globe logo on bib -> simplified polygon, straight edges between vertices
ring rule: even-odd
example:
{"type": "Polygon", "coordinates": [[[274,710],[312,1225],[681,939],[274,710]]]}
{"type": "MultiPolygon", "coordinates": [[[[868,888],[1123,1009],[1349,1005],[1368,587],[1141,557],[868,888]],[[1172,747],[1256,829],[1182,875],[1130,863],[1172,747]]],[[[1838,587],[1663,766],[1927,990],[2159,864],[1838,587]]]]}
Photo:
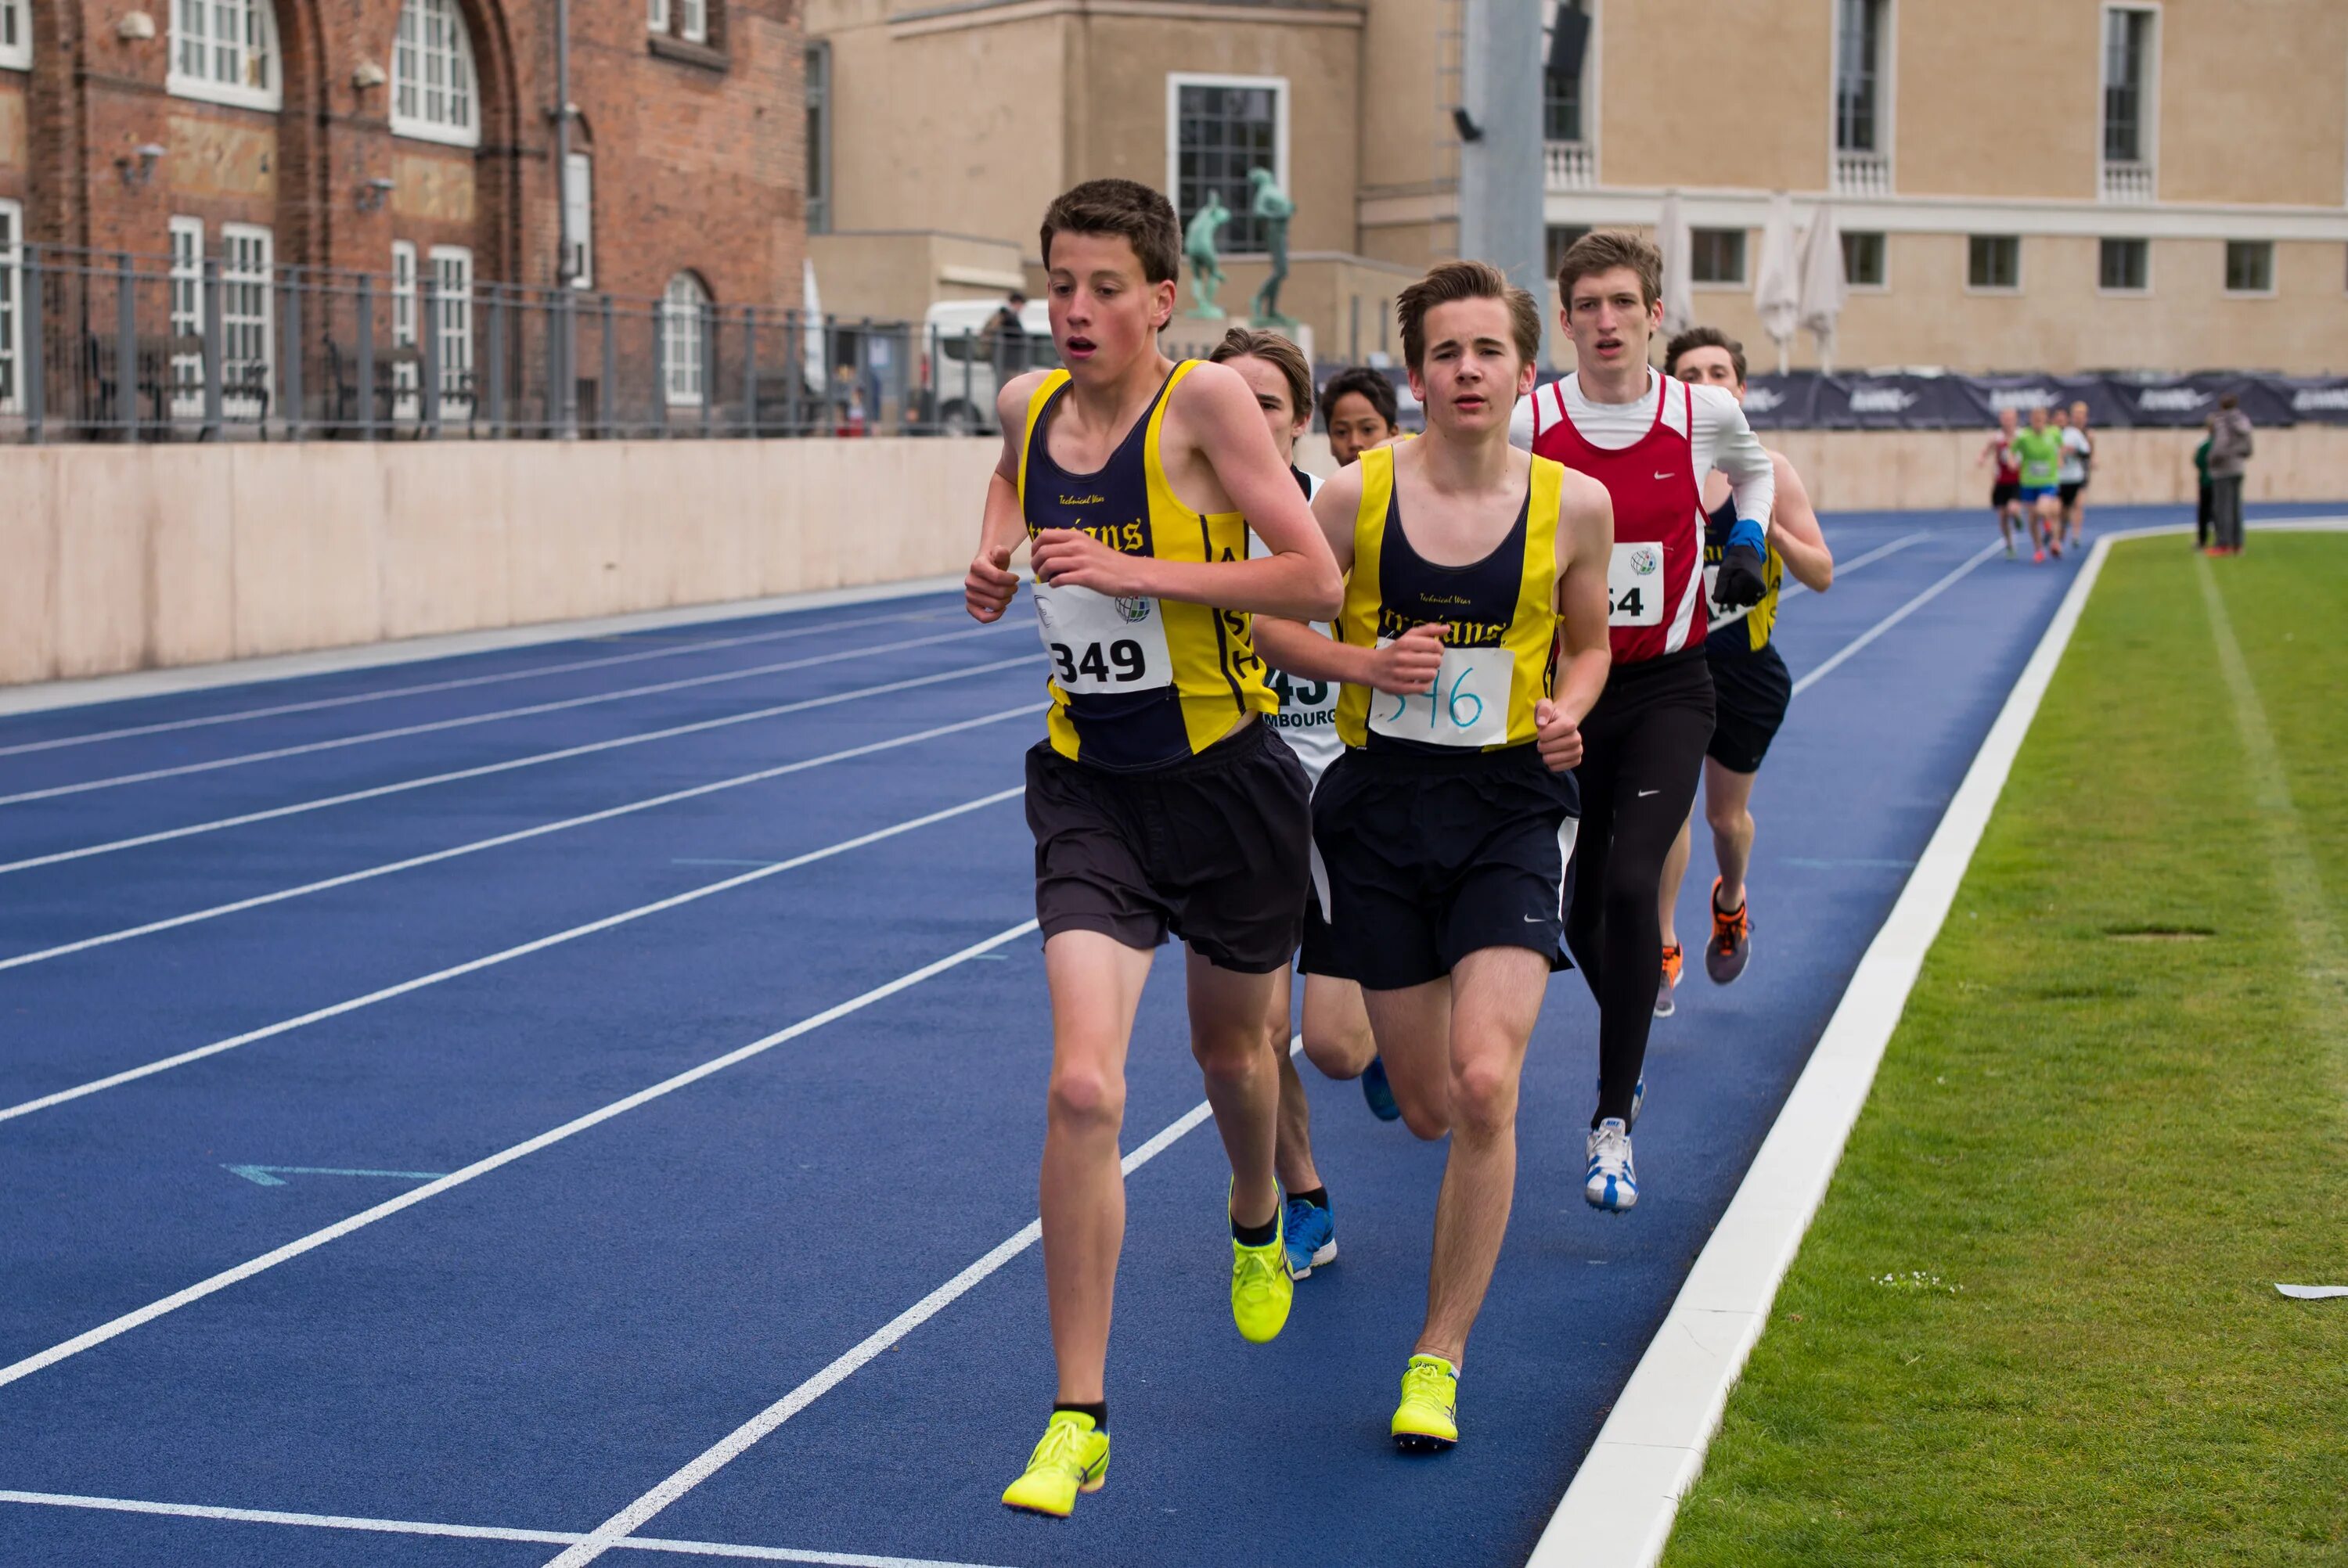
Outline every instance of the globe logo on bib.
{"type": "Polygon", "coordinates": [[[1114,601],[1117,610],[1126,621],[1137,623],[1148,620],[1154,600],[1148,598],[1137,598],[1117,597],[1114,601]]]}
{"type": "Polygon", "coordinates": [[[1652,575],[1658,569],[1660,562],[1657,554],[1652,548],[1643,547],[1632,552],[1629,559],[1629,563],[1634,574],[1642,576],[1652,575]]]}

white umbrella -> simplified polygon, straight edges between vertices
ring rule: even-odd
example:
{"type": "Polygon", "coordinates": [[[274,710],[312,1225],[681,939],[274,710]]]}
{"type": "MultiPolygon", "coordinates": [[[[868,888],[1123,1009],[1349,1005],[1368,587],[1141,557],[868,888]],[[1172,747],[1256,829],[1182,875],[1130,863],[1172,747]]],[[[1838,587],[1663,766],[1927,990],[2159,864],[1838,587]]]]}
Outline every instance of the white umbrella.
{"type": "Polygon", "coordinates": [[[1848,294],[1839,232],[1829,203],[1820,202],[1804,238],[1800,268],[1799,321],[1816,338],[1821,369],[1831,370],[1837,322],[1848,294]]]}
{"type": "Polygon", "coordinates": [[[1788,344],[1798,328],[1800,313],[1800,271],[1791,196],[1782,190],[1773,195],[1762,231],[1756,272],[1755,308],[1765,330],[1776,344],[1778,374],[1785,374],[1788,364],[1788,344]]]}
{"type": "Polygon", "coordinates": [[[1657,242],[1663,255],[1662,300],[1663,310],[1663,332],[1667,335],[1675,334],[1696,323],[1692,275],[1692,238],[1676,190],[1665,194],[1657,223],[1657,242]]]}
{"type": "Polygon", "coordinates": [[[822,309],[816,274],[811,258],[803,258],[802,346],[803,374],[809,387],[820,395],[829,385],[829,369],[826,357],[822,309]]]}

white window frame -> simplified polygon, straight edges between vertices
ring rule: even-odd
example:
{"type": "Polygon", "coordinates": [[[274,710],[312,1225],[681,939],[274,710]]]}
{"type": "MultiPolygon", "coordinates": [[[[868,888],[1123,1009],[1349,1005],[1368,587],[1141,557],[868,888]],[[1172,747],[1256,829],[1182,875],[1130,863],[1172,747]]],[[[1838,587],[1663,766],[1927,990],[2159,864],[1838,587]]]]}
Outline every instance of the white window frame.
{"type": "Polygon", "coordinates": [[[2271,239],[2248,238],[2229,238],[2220,252],[2222,293],[2224,298],[2242,300],[2271,299],[2277,297],[2279,267],[2275,241],[2271,239]],[[2264,246],[2267,259],[2267,287],[2256,290],[2239,290],[2227,285],[2224,272],[2226,265],[2225,251],[2237,244],[2264,246]]]}
{"type": "Polygon", "coordinates": [[[574,150],[569,153],[563,182],[562,200],[571,209],[571,237],[579,249],[580,266],[571,282],[575,289],[584,290],[592,288],[594,271],[592,154],[574,150]]]}
{"type": "Polygon", "coordinates": [[[1841,43],[1840,15],[1842,0],[1824,0],[1828,7],[1828,60],[1826,134],[1829,190],[1838,200],[1870,195],[1890,197],[1898,192],[1896,145],[1898,91],[1899,0],[1883,0],[1883,20],[1879,40],[1882,55],[1879,71],[1876,114],[1877,147],[1872,153],[1845,154],[1838,143],[1838,104],[1841,43]],[[1879,193],[1846,189],[1838,172],[1843,157],[1876,159],[1883,170],[1883,189],[1879,193]]]}
{"type": "Polygon", "coordinates": [[[21,402],[22,367],[26,359],[23,348],[24,300],[22,258],[24,243],[22,206],[13,200],[0,199],[0,413],[16,413],[21,402]]]}
{"type": "MultiPolygon", "coordinates": [[[[232,367],[259,366],[263,387],[274,388],[273,233],[266,227],[233,222],[221,225],[221,374],[224,385],[233,388],[244,378],[232,378],[232,367]],[[241,308],[249,303],[258,306],[253,311],[241,308]]],[[[259,418],[266,412],[266,400],[255,404],[230,391],[222,405],[224,415],[233,418],[259,418]]]]}
{"type": "Polygon", "coordinates": [[[2097,240],[2097,294],[2107,298],[2135,300],[2149,297],[2154,292],[2152,258],[2153,252],[2152,241],[2148,236],[2136,235],[2098,235],[2097,240]],[[2145,282],[2141,288],[2115,288],[2104,284],[2102,270],[2102,246],[2108,242],[2133,243],[2144,246],[2145,267],[2145,282]]]}
{"type": "Polygon", "coordinates": [[[664,35],[669,32],[671,26],[669,0],[649,0],[647,17],[648,33],[664,35]]]}
{"type": "MultiPolygon", "coordinates": [[[[1603,43],[1603,0],[1581,0],[1581,8],[1590,18],[1590,32],[1584,54],[1580,88],[1582,107],[1582,136],[1579,142],[1548,141],[1544,124],[1545,190],[1584,190],[1597,185],[1600,176],[1602,73],[1599,67],[1603,43]]],[[[1551,15],[1562,5],[1560,1],[1549,6],[1551,15]]],[[[1545,28],[1543,62],[1545,67],[1547,44],[1545,28]]]]}
{"type": "Polygon", "coordinates": [[[472,395],[468,374],[474,367],[473,311],[474,257],[469,247],[434,245],[427,254],[427,269],[437,292],[435,322],[441,399],[469,402],[472,395]]]}
{"type": "MultiPolygon", "coordinates": [[[[391,244],[390,345],[394,350],[417,346],[419,313],[417,251],[413,241],[395,241],[391,244]]],[[[417,363],[399,360],[389,366],[393,392],[392,416],[396,421],[414,421],[419,413],[417,391],[421,377],[417,363]]],[[[372,389],[363,389],[362,396],[372,395],[372,389]]]]}
{"type": "Polygon", "coordinates": [[[1965,265],[1966,278],[1964,291],[1967,294],[1997,297],[2013,297],[2024,292],[2025,283],[2024,245],[2024,236],[2018,233],[1982,233],[1967,232],[1962,236],[1967,248],[1965,265]],[[2014,245],[2014,282],[2010,285],[1974,285],[1970,262],[1972,242],[1976,239],[2010,240],[2014,245]]]}
{"type": "Polygon", "coordinates": [[[1752,233],[1739,225],[1693,225],[1690,230],[1692,249],[1694,243],[1693,236],[1698,232],[1732,233],[1742,237],[1737,251],[1738,275],[1731,279],[1703,281],[1694,279],[1691,264],[1691,288],[1701,291],[1743,291],[1750,288],[1753,261],[1754,241],[1752,233]]]}
{"type": "Polygon", "coordinates": [[[33,62],[30,6],[27,0],[0,0],[0,67],[30,71],[33,62]]]}
{"type": "MultiPolygon", "coordinates": [[[[203,263],[205,256],[205,226],[201,219],[174,215],[167,222],[170,258],[167,301],[170,336],[202,335],[205,317],[203,263]]],[[[175,417],[191,417],[202,414],[202,356],[199,354],[172,354],[169,358],[170,411],[175,417]]],[[[118,365],[118,388],[136,388],[136,367],[127,374],[118,365]]]]}
{"type": "Polygon", "coordinates": [[[696,44],[706,44],[709,31],[708,26],[710,0],[677,0],[678,36],[685,41],[696,44]]]}
{"type": "Polygon", "coordinates": [[[393,135],[469,148],[480,145],[482,111],[479,80],[468,20],[457,0],[401,0],[394,46],[389,122],[393,135]],[[432,48],[429,29],[435,20],[445,25],[446,47],[432,48]],[[414,113],[401,108],[403,94],[412,92],[417,102],[414,113]],[[437,62],[447,76],[436,87],[430,71],[437,62]],[[435,119],[430,104],[434,94],[438,93],[443,114],[435,119]],[[424,79],[410,82],[407,73],[421,67],[424,79]]]}
{"type": "Polygon", "coordinates": [[[1847,292],[1869,294],[1887,293],[1890,289],[1891,231],[1885,230],[1859,229],[1838,231],[1842,234],[1872,233],[1881,241],[1882,264],[1882,279],[1879,282],[1863,283],[1850,278],[1847,257],[1845,268],[1847,292]]]}
{"type": "Polygon", "coordinates": [[[170,0],[167,90],[174,96],[233,106],[273,111],[282,108],[283,56],[274,19],[274,0],[170,0]],[[186,74],[181,70],[182,19],[191,13],[208,17],[207,31],[200,48],[214,55],[221,46],[209,28],[220,20],[222,11],[235,11],[240,20],[249,20],[258,37],[255,48],[246,49],[242,40],[237,46],[241,56],[258,52],[267,62],[267,86],[257,88],[242,82],[223,82],[206,73],[186,74]]]}
{"type": "MultiPolygon", "coordinates": [[[[1176,203],[1178,225],[1188,222],[1179,209],[1180,95],[1185,87],[1224,87],[1244,90],[1269,89],[1275,95],[1273,176],[1281,191],[1294,196],[1290,179],[1292,90],[1290,77],[1169,72],[1166,79],[1165,162],[1166,190],[1176,203]]],[[[1260,255],[1263,252],[1234,251],[1232,255],[1260,255]]]]}
{"type": "Polygon", "coordinates": [[[662,384],[664,405],[673,408],[697,408],[704,403],[708,383],[707,308],[713,301],[705,285],[695,272],[685,271],[675,274],[664,288],[660,306],[662,384]],[[678,298],[681,284],[692,290],[691,301],[678,298]],[[680,333],[679,323],[690,323],[690,333],[680,333]],[[689,384],[681,378],[681,372],[690,374],[689,384]]]}
{"type": "Polygon", "coordinates": [[[2153,200],[2157,199],[2159,159],[2160,87],[2165,19],[2158,0],[2109,0],[2098,8],[2096,43],[2098,60],[2097,92],[2094,119],[2099,200],[2111,188],[2108,172],[2112,166],[2105,159],[2105,96],[2110,85],[2106,41],[2113,12],[2143,12],[2152,16],[2150,44],[2145,65],[2142,108],[2139,118],[2141,136],[2137,165],[2151,172],[2153,200]]]}

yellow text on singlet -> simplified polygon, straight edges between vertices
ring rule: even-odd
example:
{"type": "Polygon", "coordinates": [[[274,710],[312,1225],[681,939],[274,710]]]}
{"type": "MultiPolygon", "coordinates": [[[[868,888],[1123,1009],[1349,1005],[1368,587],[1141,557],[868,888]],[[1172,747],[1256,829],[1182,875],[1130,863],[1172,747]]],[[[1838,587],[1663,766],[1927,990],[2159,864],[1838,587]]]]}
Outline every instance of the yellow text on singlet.
{"type": "Polygon", "coordinates": [[[1553,692],[1557,630],[1557,538],[1564,468],[1553,460],[1533,456],[1527,497],[1508,536],[1481,560],[1455,568],[1426,561],[1412,546],[1403,529],[1395,483],[1395,449],[1366,450],[1359,459],[1364,488],[1354,528],[1354,560],[1335,634],[1339,641],[1375,648],[1420,624],[1443,623],[1450,628],[1434,688],[1426,694],[1401,698],[1360,685],[1345,685],[1336,712],[1339,736],[1349,746],[1494,750],[1532,742],[1536,734],[1535,703],[1553,692]]]}
{"type": "MultiPolygon", "coordinates": [[[[1251,642],[1251,619],[1247,613],[1158,599],[1113,597],[1083,587],[1055,587],[1039,581],[1034,585],[1039,628],[1050,661],[1048,733],[1053,749],[1072,760],[1117,772],[1158,769],[1204,751],[1231,733],[1241,719],[1273,711],[1276,704],[1251,642]]],[[[1028,400],[1019,472],[1020,502],[1030,538],[1044,528],[1075,528],[1123,553],[1189,563],[1246,559],[1248,529],[1239,512],[1200,514],[1179,500],[1166,477],[1159,444],[1168,400],[1196,362],[1177,364],[1152,404],[1097,473],[1070,475],[1052,460],[1048,445],[1049,419],[1071,384],[1066,370],[1047,375],[1028,400]]]]}

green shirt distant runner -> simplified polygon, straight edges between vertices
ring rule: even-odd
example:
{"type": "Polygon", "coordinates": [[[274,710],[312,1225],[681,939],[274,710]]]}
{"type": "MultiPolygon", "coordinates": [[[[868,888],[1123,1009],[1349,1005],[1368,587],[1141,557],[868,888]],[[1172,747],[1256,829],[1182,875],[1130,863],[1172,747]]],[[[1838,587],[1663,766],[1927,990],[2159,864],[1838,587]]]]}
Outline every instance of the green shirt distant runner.
{"type": "Polygon", "coordinates": [[[2043,430],[2024,429],[2018,432],[2010,443],[2019,460],[2020,483],[2024,488],[2055,488],[2062,456],[2061,432],[2050,426],[2043,430]]]}

